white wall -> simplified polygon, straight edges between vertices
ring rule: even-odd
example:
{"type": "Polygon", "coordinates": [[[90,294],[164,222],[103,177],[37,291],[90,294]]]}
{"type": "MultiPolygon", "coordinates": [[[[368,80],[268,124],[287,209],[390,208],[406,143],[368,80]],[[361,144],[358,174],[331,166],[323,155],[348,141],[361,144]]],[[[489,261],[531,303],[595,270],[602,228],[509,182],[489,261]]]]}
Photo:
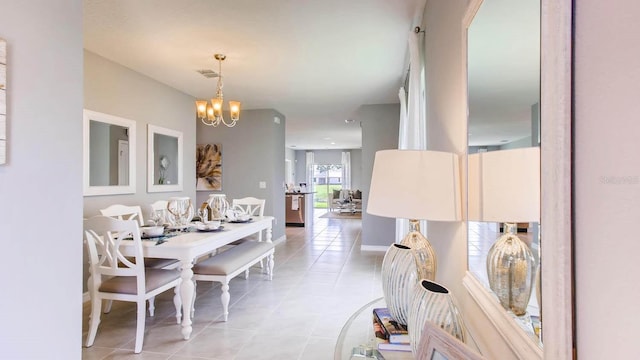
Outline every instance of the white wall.
{"type": "Polygon", "coordinates": [[[612,2],[575,1],[575,80],[574,161],[575,280],[577,349],[578,359],[639,359],[637,307],[640,302],[640,288],[637,284],[640,243],[634,236],[635,226],[640,218],[640,123],[638,119],[640,104],[638,100],[640,79],[640,43],[638,43],[640,3],[630,0],[612,2]]]}
{"type": "Polygon", "coordinates": [[[81,358],[82,318],[82,107],[82,1],[42,0],[19,1],[0,0],[0,36],[8,42],[7,96],[8,124],[7,164],[0,167],[0,224],[3,259],[0,263],[0,273],[4,274],[0,304],[0,359],[77,359],[81,358]]]}

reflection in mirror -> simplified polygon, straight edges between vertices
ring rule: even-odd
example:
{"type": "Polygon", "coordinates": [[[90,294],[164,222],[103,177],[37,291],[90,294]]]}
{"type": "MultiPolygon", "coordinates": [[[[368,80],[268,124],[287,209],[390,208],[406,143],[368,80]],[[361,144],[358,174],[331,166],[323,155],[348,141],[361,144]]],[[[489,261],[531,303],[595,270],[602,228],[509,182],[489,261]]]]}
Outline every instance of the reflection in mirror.
{"type": "Polygon", "coordinates": [[[182,132],[170,129],[160,127],[148,124],[148,161],[147,188],[148,192],[158,192],[183,191],[183,168],[182,164],[183,152],[183,136],[182,132]]]}
{"type": "MultiPolygon", "coordinates": [[[[468,100],[469,114],[468,125],[469,133],[468,154],[474,154],[502,150],[540,146],[540,85],[540,0],[511,1],[507,0],[483,0],[468,30],[468,100]]],[[[490,248],[503,233],[506,227],[500,222],[468,221],[468,269],[479,281],[487,292],[491,292],[488,279],[486,261],[490,248]]],[[[540,345],[540,308],[535,285],[524,317],[511,315],[534,342],[540,345]]],[[[537,221],[516,223],[517,236],[527,244],[538,265],[540,251],[537,221]]],[[[503,171],[519,171],[505,164],[503,171]]],[[[471,176],[470,168],[469,187],[473,186],[471,176]]],[[[478,221],[478,217],[471,216],[467,218],[478,221]]]]}
{"type": "Polygon", "coordinates": [[[83,114],[83,160],[84,165],[83,186],[85,196],[135,193],[135,122],[131,120],[84,109],[83,114]]]}

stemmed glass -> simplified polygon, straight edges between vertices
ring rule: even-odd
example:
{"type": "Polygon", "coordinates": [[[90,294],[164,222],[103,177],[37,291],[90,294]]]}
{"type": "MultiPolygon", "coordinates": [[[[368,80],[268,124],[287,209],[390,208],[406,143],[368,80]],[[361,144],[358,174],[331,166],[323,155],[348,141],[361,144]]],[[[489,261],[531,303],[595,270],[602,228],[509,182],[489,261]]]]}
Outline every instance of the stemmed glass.
{"type": "Polygon", "coordinates": [[[172,225],[180,227],[184,226],[190,222],[194,215],[194,211],[190,198],[186,197],[171,197],[168,203],[167,210],[173,217],[175,223],[172,225]]]}
{"type": "Polygon", "coordinates": [[[208,210],[205,206],[204,208],[199,208],[198,211],[198,216],[200,217],[200,221],[205,224],[209,222],[208,219],[208,210]]]}
{"type": "Polygon", "coordinates": [[[161,210],[152,210],[150,213],[149,218],[150,222],[152,222],[154,226],[162,225],[164,216],[161,215],[163,215],[161,210]]]}

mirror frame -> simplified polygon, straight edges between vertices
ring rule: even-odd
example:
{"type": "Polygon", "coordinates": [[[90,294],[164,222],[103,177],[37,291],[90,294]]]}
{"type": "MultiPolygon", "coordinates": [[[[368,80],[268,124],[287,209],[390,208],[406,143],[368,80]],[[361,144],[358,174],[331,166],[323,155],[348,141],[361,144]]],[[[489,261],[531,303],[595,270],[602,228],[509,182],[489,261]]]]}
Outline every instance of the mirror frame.
{"type": "MultiPolygon", "coordinates": [[[[542,300],[541,309],[544,315],[543,332],[543,348],[538,347],[523,331],[512,329],[518,326],[497,301],[471,273],[467,272],[463,280],[464,286],[517,356],[522,359],[547,359],[569,360],[574,358],[575,349],[573,316],[574,312],[573,284],[572,225],[571,205],[572,199],[572,145],[572,113],[571,109],[572,85],[572,0],[541,0],[541,57],[540,90],[541,144],[541,203],[544,209],[541,213],[541,238],[544,244],[541,248],[544,265],[542,269],[542,300]]],[[[465,71],[466,67],[467,31],[483,0],[470,0],[463,20],[465,71]]]]}
{"type": "Polygon", "coordinates": [[[147,142],[148,146],[147,153],[147,192],[151,193],[156,192],[164,192],[183,191],[183,133],[179,131],[148,124],[148,137],[147,142]],[[156,134],[177,138],[178,144],[177,164],[178,176],[178,184],[155,184],[155,165],[157,161],[154,146],[154,139],[156,134]]]}
{"type": "Polygon", "coordinates": [[[116,116],[85,109],[83,111],[83,196],[113,195],[118,194],[131,194],[136,193],[136,122],[132,120],[116,116]],[[90,186],[90,121],[97,121],[108,124],[120,126],[127,128],[129,137],[129,178],[128,185],[121,186],[117,185],[107,186],[90,186]]]}

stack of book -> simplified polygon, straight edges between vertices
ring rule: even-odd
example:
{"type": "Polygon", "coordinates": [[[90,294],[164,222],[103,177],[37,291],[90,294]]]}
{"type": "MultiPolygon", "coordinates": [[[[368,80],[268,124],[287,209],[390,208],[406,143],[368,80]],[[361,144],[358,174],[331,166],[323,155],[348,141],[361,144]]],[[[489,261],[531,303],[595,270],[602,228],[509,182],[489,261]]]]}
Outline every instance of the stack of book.
{"type": "Polygon", "coordinates": [[[407,351],[411,351],[409,336],[406,325],[400,324],[393,319],[390,314],[388,308],[375,308],[373,311],[373,324],[378,344],[377,345],[379,350],[407,351]]]}

